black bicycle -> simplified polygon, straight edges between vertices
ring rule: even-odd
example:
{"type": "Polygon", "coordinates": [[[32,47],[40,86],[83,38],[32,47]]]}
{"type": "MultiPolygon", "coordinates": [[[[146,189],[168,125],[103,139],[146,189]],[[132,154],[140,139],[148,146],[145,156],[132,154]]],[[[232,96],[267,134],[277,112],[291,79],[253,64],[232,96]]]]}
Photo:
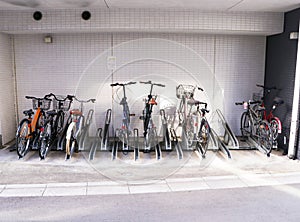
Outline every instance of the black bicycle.
{"type": "Polygon", "coordinates": [[[136,82],[129,82],[127,83],[117,83],[111,84],[112,87],[119,86],[121,86],[123,91],[123,97],[120,102],[120,106],[121,105],[123,109],[122,122],[121,128],[117,130],[117,132],[116,136],[118,136],[122,142],[123,146],[122,149],[124,150],[128,150],[129,148],[129,139],[132,132],[130,125],[130,117],[135,115],[133,114],[131,114],[129,108],[126,95],[126,86],[136,84],[136,82]]]}
{"type": "Polygon", "coordinates": [[[73,96],[68,95],[68,96],[62,99],[58,98],[58,96],[57,96],[52,93],[46,96],[48,98],[53,97],[53,110],[48,111],[46,112],[47,116],[41,131],[40,138],[40,144],[39,155],[41,159],[45,159],[50,149],[57,141],[62,135],[64,127],[65,119],[65,111],[69,111],[73,98],[73,96]]]}
{"type": "Polygon", "coordinates": [[[156,128],[154,125],[152,117],[153,107],[158,104],[157,103],[156,98],[157,100],[157,96],[152,94],[154,85],[155,86],[161,87],[165,87],[165,85],[157,83],[153,83],[152,81],[148,81],[146,82],[140,81],[140,83],[150,85],[150,92],[145,100],[145,105],[142,116],[139,118],[143,120],[143,126],[144,130],[143,133],[145,148],[145,152],[149,152],[152,147],[156,147],[157,157],[157,159],[160,159],[161,155],[160,148],[158,141],[156,128]]]}

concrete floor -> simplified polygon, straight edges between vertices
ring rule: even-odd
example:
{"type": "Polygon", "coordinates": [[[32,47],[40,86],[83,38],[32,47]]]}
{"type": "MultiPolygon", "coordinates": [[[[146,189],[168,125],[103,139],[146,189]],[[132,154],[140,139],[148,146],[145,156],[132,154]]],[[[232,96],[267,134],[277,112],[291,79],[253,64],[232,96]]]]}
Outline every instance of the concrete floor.
{"type": "Polygon", "coordinates": [[[127,194],[202,190],[282,185],[300,183],[300,165],[298,160],[291,160],[275,151],[269,158],[255,150],[246,150],[232,151],[233,159],[227,159],[218,152],[209,151],[205,160],[199,157],[196,152],[184,152],[184,159],[178,160],[175,152],[163,153],[163,159],[158,161],[150,154],[143,154],[140,161],[133,161],[132,153],[125,155],[119,152],[119,159],[112,161],[110,152],[98,152],[93,161],[89,161],[87,152],[76,153],[70,161],[64,161],[64,152],[52,151],[46,160],[40,161],[36,151],[32,151],[23,159],[18,160],[16,152],[10,152],[7,148],[0,150],[0,197],[41,196],[64,196],[110,194],[127,194]]]}
{"type": "Polygon", "coordinates": [[[132,154],[124,155],[120,152],[117,160],[111,161],[111,153],[107,152],[97,153],[93,161],[89,161],[87,152],[76,153],[70,161],[64,161],[64,152],[52,151],[45,161],[40,161],[36,152],[32,151],[23,159],[18,160],[16,152],[10,152],[8,147],[0,151],[0,221],[140,221],[238,221],[299,221],[300,215],[300,164],[298,160],[291,160],[275,151],[269,158],[255,150],[247,150],[232,151],[233,159],[228,159],[218,152],[208,152],[207,158],[203,160],[194,152],[184,152],[184,160],[178,160],[175,153],[163,153],[163,159],[159,161],[154,160],[152,154],[144,154],[139,162],[132,161],[132,154]]]}

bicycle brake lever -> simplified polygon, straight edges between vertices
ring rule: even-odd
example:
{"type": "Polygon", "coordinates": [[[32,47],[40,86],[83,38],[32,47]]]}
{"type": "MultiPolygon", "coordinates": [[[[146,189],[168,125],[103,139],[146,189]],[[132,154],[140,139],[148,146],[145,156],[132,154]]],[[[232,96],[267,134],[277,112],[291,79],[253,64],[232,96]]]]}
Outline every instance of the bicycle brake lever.
{"type": "Polygon", "coordinates": [[[128,82],[126,85],[136,84],[136,82],[128,82]]]}
{"type": "Polygon", "coordinates": [[[140,81],[140,83],[147,84],[151,84],[152,82],[150,80],[146,82],[142,81],[140,81]]]}

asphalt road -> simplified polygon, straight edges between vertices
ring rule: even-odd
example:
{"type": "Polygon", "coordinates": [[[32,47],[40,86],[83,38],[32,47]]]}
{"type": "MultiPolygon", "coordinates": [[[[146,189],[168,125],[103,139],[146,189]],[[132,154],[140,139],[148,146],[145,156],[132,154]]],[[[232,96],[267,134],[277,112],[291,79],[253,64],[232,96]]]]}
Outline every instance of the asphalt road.
{"type": "Polygon", "coordinates": [[[178,221],[193,222],[191,221],[236,222],[286,221],[293,222],[300,221],[300,184],[293,185],[271,186],[228,189],[209,190],[181,192],[145,194],[86,196],[58,197],[36,197],[0,198],[0,221],[111,221],[129,221],[134,222],[149,221],[153,222],[158,221],[178,221]]]}

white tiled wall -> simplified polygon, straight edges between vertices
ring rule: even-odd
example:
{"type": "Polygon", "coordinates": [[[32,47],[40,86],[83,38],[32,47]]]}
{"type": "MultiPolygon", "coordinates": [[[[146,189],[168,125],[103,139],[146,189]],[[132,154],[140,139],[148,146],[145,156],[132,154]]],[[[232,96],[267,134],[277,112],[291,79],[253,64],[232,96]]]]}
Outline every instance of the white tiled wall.
{"type": "MultiPolygon", "coordinates": [[[[143,80],[149,79],[166,84],[167,88],[155,89],[155,93],[162,95],[160,105],[167,106],[178,101],[175,95],[175,86],[180,83],[188,83],[195,82],[205,89],[206,94],[198,94],[210,103],[210,109],[222,108],[235,133],[239,134],[239,117],[242,110],[234,106],[234,102],[248,99],[256,88],[254,84],[263,82],[264,76],[265,35],[275,34],[282,31],[283,13],[259,12],[203,12],[196,10],[179,10],[173,9],[165,10],[143,9],[90,9],[92,16],[88,22],[81,19],[81,10],[41,10],[44,18],[40,21],[35,21],[32,17],[33,10],[23,11],[0,11],[0,32],[12,33],[14,39],[16,75],[19,119],[23,116],[22,110],[31,108],[31,103],[24,98],[25,95],[42,96],[50,92],[63,95],[74,94],[83,99],[93,97],[98,100],[94,107],[96,111],[96,119],[94,127],[102,126],[106,110],[112,106],[116,114],[120,116],[120,106],[117,102],[116,96],[120,96],[119,91],[112,90],[109,84],[116,81],[143,80]],[[43,37],[49,33],[53,38],[53,44],[47,44],[43,42],[43,37]],[[111,67],[107,67],[107,60],[113,61],[116,57],[116,70],[112,73],[111,67]]],[[[10,42],[7,34],[1,34],[0,44],[1,50],[1,77],[10,83],[4,85],[1,90],[10,91],[9,96],[13,96],[12,72],[6,71],[11,69],[12,65],[10,42]]],[[[127,97],[134,97],[131,104],[139,116],[143,105],[141,101],[148,91],[147,87],[141,88],[137,86],[129,88],[127,97]]],[[[2,119],[6,119],[15,124],[14,118],[10,116],[11,119],[5,117],[1,118],[1,125],[6,124],[1,130],[8,130],[7,138],[13,139],[14,125],[12,130],[2,119]]],[[[8,104],[6,108],[12,116],[13,110],[12,104],[8,104]]],[[[115,125],[120,124],[116,120],[115,125]]]]}
{"type": "Polygon", "coordinates": [[[3,144],[7,143],[13,139],[15,134],[16,126],[15,108],[14,106],[15,102],[14,91],[14,79],[13,74],[12,55],[11,40],[8,34],[0,34],[0,105],[0,133],[2,136],[3,144]]]}
{"type": "Polygon", "coordinates": [[[43,16],[42,21],[35,21],[32,17],[34,10],[23,11],[19,12],[15,11],[0,11],[0,31],[11,32],[25,32],[29,33],[36,32],[83,32],[87,31],[92,32],[101,31],[105,31],[109,32],[114,31],[122,31],[129,32],[133,31],[146,32],[184,32],[213,33],[269,35],[282,32],[283,26],[283,13],[263,12],[205,12],[197,10],[170,9],[168,10],[146,9],[90,9],[91,13],[91,19],[87,21],[81,19],[81,9],[73,10],[69,10],[42,10],[43,16]]]}
{"type": "MultiPolygon", "coordinates": [[[[96,127],[103,126],[105,110],[113,106],[116,115],[120,115],[121,107],[116,96],[122,94],[113,92],[114,100],[111,99],[112,91],[109,84],[116,81],[121,82],[147,80],[167,84],[166,88],[154,88],[154,93],[161,95],[161,104],[165,104],[164,99],[168,98],[172,102],[176,103],[175,86],[180,83],[200,83],[207,93],[206,99],[210,102],[211,109],[224,108],[225,115],[233,129],[235,133],[239,134],[239,120],[242,109],[234,105],[234,101],[240,101],[249,99],[256,88],[255,83],[263,83],[264,77],[264,59],[265,37],[255,36],[245,36],[190,34],[152,34],[142,33],[98,34],[87,33],[83,34],[53,34],[53,44],[43,44],[43,35],[15,35],[18,94],[20,111],[32,105],[23,96],[28,95],[41,96],[51,91],[62,95],[75,93],[82,98],[93,97],[97,98],[96,109],[96,127]],[[116,56],[117,70],[112,74],[107,67],[106,60],[109,55],[116,56]],[[211,84],[212,80],[224,90],[225,99],[209,97],[214,94],[215,86],[211,84]],[[130,60],[141,55],[146,55],[151,57],[144,57],[140,60],[130,60]],[[220,100],[223,107],[217,107],[215,100],[220,100]],[[198,67],[191,67],[196,60],[198,67]],[[151,43],[145,47],[144,40],[151,43]],[[111,45],[116,46],[112,50],[108,49],[111,45]],[[154,53],[158,53],[157,57],[153,58],[154,53]],[[191,50],[194,54],[185,52],[191,50]],[[132,44],[129,40],[136,40],[132,44]],[[209,84],[203,84],[206,80],[209,84]],[[168,61],[162,58],[168,58],[168,61]]],[[[148,88],[139,84],[128,88],[128,98],[134,113],[140,116],[143,104],[142,99],[148,92],[148,88]]],[[[116,121],[116,125],[120,124],[116,121]]]]}

